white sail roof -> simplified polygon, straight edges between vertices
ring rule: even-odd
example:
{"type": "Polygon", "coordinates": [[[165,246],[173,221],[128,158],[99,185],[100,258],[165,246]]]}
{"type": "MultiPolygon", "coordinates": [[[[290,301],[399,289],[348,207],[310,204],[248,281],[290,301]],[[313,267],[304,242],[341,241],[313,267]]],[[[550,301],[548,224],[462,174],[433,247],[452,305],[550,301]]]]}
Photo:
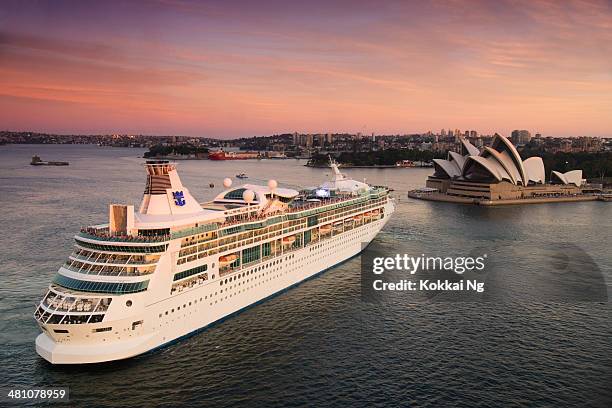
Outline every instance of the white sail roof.
{"type": "Polygon", "coordinates": [[[530,157],[523,162],[526,173],[528,179],[527,182],[544,183],[545,179],[545,173],[544,164],[542,158],[538,157],[530,157]]]}
{"type": "Polygon", "coordinates": [[[582,170],[574,170],[563,173],[556,171],[552,171],[551,175],[555,180],[564,184],[573,184],[579,187],[582,183],[582,170]]]}

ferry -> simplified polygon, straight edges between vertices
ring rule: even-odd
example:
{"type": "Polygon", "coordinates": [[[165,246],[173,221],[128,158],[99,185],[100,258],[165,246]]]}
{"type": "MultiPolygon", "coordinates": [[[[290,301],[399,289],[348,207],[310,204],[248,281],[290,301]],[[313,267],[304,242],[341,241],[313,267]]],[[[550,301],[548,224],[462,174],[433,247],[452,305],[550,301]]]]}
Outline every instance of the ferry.
{"type": "Polygon", "coordinates": [[[59,161],[44,161],[37,155],[33,155],[30,164],[34,166],[65,166],[69,165],[69,162],[59,161]]]}
{"type": "Polygon", "coordinates": [[[224,179],[224,190],[210,202],[199,203],[181,182],[175,163],[162,160],[145,162],[147,176],[143,199],[137,212],[133,205],[110,204],[108,223],[86,227],[74,236],[74,251],[59,269],[37,307],[34,316],[42,332],[35,340],[37,353],[51,364],[74,364],[99,363],[130,358],[168,345],[195,333],[214,323],[318,274],[358,254],[379,233],[396,209],[387,187],[371,185],[350,179],[340,172],[336,164],[332,164],[333,176],[314,190],[298,190],[280,187],[274,179],[263,185],[248,184],[233,187],[231,178],[224,179]]]}

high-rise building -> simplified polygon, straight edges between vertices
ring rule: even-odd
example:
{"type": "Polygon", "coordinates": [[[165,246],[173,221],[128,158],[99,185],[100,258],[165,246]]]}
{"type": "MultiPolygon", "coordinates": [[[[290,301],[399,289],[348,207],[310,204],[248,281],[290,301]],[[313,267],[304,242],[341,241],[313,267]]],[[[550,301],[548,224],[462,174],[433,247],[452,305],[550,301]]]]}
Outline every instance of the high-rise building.
{"type": "Polygon", "coordinates": [[[306,134],[306,146],[307,148],[311,148],[313,145],[314,140],[314,136],[312,134],[308,134],[307,136],[306,134]]]}
{"type": "Polygon", "coordinates": [[[441,129],[440,136],[445,137],[446,135],[446,131],[445,129],[441,129]]]}
{"type": "Polygon", "coordinates": [[[478,132],[474,130],[471,130],[470,133],[470,137],[472,138],[476,138],[478,136],[478,132]]]}
{"type": "Polygon", "coordinates": [[[511,140],[513,144],[518,145],[523,145],[528,143],[531,139],[531,133],[527,130],[513,130],[511,134],[511,140]]]}

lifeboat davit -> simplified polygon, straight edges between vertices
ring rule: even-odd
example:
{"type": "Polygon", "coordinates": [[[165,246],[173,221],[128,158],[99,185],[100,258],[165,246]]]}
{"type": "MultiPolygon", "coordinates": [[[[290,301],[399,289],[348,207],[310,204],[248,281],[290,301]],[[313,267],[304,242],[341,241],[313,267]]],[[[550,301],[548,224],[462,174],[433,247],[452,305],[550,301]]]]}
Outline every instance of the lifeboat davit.
{"type": "Polygon", "coordinates": [[[296,237],[294,236],[290,236],[282,238],[282,241],[283,245],[290,245],[292,244],[296,241],[296,237]]]}
{"type": "Polygon", "coordinates": [[[219,265],[222,267],[229,265],[234,262],[238,259],[238,256],[234,254],[229,254],[231,255],[221,256],[219,259],[219,265]]]}

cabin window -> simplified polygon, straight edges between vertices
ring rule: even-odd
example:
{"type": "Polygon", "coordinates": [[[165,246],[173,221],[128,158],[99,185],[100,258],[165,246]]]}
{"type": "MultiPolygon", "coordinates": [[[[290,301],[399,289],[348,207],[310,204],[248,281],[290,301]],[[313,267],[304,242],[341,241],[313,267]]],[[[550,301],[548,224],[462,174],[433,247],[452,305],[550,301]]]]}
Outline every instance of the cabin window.
{"type": "Polygon", "coordinates": [[[113,330],[112,329],[112,327],[104,327],[100,328],[97,328],[92,330],[93,333],[104,332],[113,330]]]}

